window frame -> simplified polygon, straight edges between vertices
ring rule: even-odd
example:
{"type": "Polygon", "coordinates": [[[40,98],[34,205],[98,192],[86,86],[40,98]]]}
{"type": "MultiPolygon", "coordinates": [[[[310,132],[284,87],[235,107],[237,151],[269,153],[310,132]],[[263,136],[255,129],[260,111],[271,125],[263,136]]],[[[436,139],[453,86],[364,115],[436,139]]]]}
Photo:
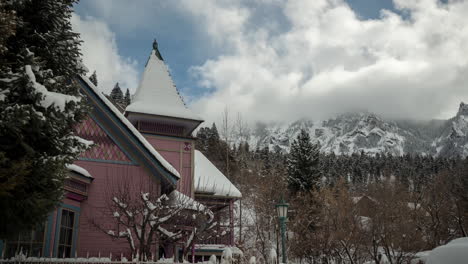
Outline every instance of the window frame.
{"type": "Polygon", "coordinates": [[[30,236],[28,240],[22,240],[22,234],[18,233],[15,240],[6,240],[3,246],[3,252],[0,252],[0,256],[4,257],[7,252],[9,246],[16,246],[15,255],[19,253],[19,252],[23,252],[23,254],[28,254],[26,255],[31,256],[32,249],[34,245],[40,245],[41,249],[39,255],[33,257],[42,257],[45,255],[46,245],[47,238],[49,225],[48,224],[49,218],[44,223],[40,224],[43,230],[42,233],[42,241],[34,241],[34,235],[35,229],[28,230],[30,236]],[[20,248],[19,249],[20,245],[27,245],[29,249],[24,249],[20,248]]]}
{"type": "MultiPolygon", "coordinates": [[[[70,255],[69,257],[71,258],[75,257],[75,254],[77,250],[78,230],[79,226],[80,208],[76,206],[64,204],[57,210],[56,224],[55,231],[54,248],[52,256],[58,258],[63,258],[63,254],[64,253],[60,254],[59,248],[62,246],[68,246],[60,243],[61,234],[62,230],[62,223],[63,210],[68,211],[74,213],[73,220],[73,227],[68,231],[71,231],[71,236],[70,255]]],[[[65,257],[67,258],[66,254],[65,257]]]]}

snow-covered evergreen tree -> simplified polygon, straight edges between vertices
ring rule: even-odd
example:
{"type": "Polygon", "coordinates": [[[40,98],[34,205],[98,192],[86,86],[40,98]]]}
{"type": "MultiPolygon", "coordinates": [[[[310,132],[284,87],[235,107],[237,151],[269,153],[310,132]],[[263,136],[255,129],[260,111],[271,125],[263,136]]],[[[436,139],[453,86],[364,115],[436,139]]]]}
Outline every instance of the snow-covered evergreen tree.
{"type": "Polygon", "coordinates": [[[120,104],[123,102],[123,93],[120,87],[118,82],[117,82],[111,92],[110,96],[111,100],[115,103],[120,104]]]}
{"type": "Polygon", "coordinates": [[[89,79],[97,88],[98,84],[98,83],[96,71],[95,70],[89,78],[89,79]]]}
{"type": "Polygon", "coordinates": [[[307,191],[318,188],[320,184],[321,177],[319,169],[319,146],[312,143],[309,134],[305,129],[302,128],[297,138],[292,142],[289,156],[287,160],[288,180],[288,186],[291,192],[295,193],[303,191],[307,191]]]}
{"type": "Polygon", "coordinates": [[[73,32],[70,21],[74,0],[26,0],[22,1],[1,1],[0,12],[15,15],[5,20],[1,14],[0,28],[15,21],[12,34],[1,37],[0,96],[0,209],[2,213],[0,220],[0,238],[5,238],[22,230],[32,228],[45,219],[62,198],[63,181],[66,175],[65,164],[73,162],[89,143],[73,135],[73,127],[86,116],[86,108],[73,77],[85,72],[80,61],[79,34],[73,32]]]}
{"type": "MultiPolygon", "coordinates": [[[[4,54],[7,50],[6,44],[6,40],[10,37],[15,34],[15,28],[17,24],[17,17],[15,13],[11,8],[7,8],[7,6],[6,2],[2,1],[0,3],[0,62],[3,62],[3,56],[4,54]]],[[[5,66],[6,66],[4,63],[0,63],[0,67],[5,66]]]]}

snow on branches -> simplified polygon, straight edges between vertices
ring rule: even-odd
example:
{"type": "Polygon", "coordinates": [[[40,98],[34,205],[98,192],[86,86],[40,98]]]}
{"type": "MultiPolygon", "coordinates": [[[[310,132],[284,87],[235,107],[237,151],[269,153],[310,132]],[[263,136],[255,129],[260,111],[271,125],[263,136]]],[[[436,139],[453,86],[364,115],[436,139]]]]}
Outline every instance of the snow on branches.
{"type": "Polygon", "coordinates": [[[215,226],[214,217],[213,213],[207,207],[180,193],[175,191],[168,195],[157,195],[158,192],[154,190],[137,191],[127,185],[110,194],[106,211],[104,212],[106,220],[101,222],[97,219],[93,220],[94,225],[113,239],[125,239],[128,243],[130,250],[133,255],[139,254],[141,258],[151,255],[151,250],[158,241],[161,245],[177,242],[183,242],[186,248],[192,246],[194,240],[200,232],[211,228],[215,226]]]}
{"type": "Polygon", "coordinates": [[[25,71],[33,88],[34,88],[37,93],[41,94],[41,99],[40,104],[45,108],[49,108],[47,107],[53,106],[57,108],[61,111],[65,111],[66,104],[70,102],[80,102],[81,98],[74,96],[64,94],[55,92],[49,92],[45,86],[37,82],[35,75],[32,70],[31,65],[25,65],[25,71]]]}

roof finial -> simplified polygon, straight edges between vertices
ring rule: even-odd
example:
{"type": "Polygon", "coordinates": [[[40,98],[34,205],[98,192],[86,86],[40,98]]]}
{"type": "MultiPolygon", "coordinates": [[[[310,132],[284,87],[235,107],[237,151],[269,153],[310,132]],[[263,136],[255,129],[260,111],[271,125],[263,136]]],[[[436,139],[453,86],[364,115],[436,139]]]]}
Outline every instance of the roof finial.
{"type": "Polygon", "coordinates": [[[156,39],[154,39],[152,46],[153,44],[153,50],[155,51],[155,55],[161,60],[163,60],[163,59],[158,49],[158,44],[156,39]]]}
{"type": "Polygon", "coordinates": [[[156,39],[154,39],[153,44],[153,48],[154,50],[158,50],[158,44],[156,39]]]}

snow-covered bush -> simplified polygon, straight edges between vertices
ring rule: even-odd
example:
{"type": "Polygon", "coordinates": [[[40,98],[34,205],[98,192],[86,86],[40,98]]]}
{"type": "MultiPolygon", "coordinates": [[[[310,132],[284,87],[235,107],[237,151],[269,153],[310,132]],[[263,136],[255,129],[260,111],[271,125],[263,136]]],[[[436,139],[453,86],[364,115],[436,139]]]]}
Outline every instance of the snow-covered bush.
{"type": "Polygon", "coordinates": [[[231,264],[233,260],[232,250],[229,248],[225,248],[223,252],[221,258],[221,263],[219,264],[231,264]]]}
{"type": "Polygon", "coordinates": [[[276,264],[277,262],[277,258],[276,249],[272,248],[270,250],[269,259],[268,263],[271,264],[276,264]]]}
{"type": "Polygon", "coordinates": [[[217,264],[217,259],[215,255],[211,255],[209,259],[209,264],[217,264]]]}

